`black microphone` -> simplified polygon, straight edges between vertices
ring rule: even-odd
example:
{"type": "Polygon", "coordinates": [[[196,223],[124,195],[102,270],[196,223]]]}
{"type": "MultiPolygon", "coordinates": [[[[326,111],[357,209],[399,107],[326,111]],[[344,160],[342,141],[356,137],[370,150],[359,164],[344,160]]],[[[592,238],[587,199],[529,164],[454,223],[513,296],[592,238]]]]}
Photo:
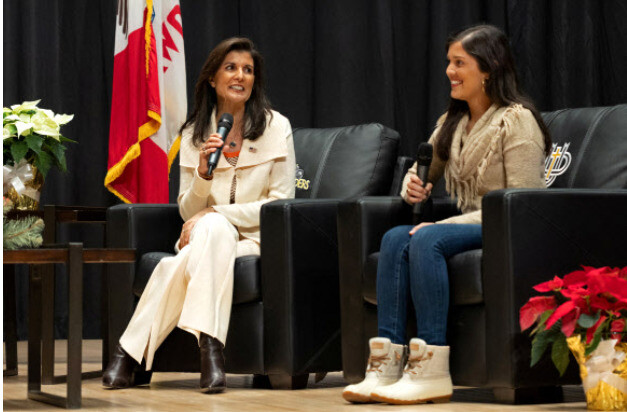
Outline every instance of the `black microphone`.
{"type": "MultiPolygon", "coordinates": [[[[233,116],[228,113],[223,113],[218,123],[217,133],[221,138],[223,142],[224,142],[233,125],[233,116]]],[[[217,165],[224,145],[217,148],[215,152],[211,153],[208,159],[208,171],[207,176],[210,176],[217,165]]]]}
{"type": "MultiPolygon", "coordinates": [[[[423,187],[426,185],[430,166],[432,161],[433,151],[433,147],[431,144],[423,142],[419,146],[417,154],[417,175],[423,183],[423,187]]],[[[414,204],[413,209],[414,219],[414,223],[419,223],[422,218],[423,206],[426,201],[426,199],[421,202],[414,204]]]]}

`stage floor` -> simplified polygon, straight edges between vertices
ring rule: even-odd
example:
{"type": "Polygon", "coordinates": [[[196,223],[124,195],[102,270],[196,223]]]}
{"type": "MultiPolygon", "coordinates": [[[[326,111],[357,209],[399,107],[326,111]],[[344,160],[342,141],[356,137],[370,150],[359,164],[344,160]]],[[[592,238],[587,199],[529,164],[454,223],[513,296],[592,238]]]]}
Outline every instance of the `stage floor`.
{"type": "MultiPolygon", "coordinates": [[[[342,373],[330,373],[324,380],[316,384],[311,374],[308,389],[293,391],[252,389],[252,375],[227,375],[228,390],[224,393],[216,395],[201,394],[197,389],[199,373],[154,373],[151,385],[124,390],[106,390],[101,387],[100,378],[83,381],[83,409],[95,411],[202,411],[224,412],[257,411],[282,412],[287,411],[317,411],[321,412],[336,411],[366,412],[377,411],[414,411],[418,410],[467,412],[474,411],[585,411],[585,399],[581,387],[565,387],[566,403],[558,404],[512,406],[493,403],[491,391],[483,389],[465,388],[456,388],[452,403],[403,406],[374,404],[364,405],[352,405],[344,401],[341,396],[342,388],[347,384],[343,381],[342,373]]],[[[59,411],[59,408],[26,399],[26,342],[18,342],[19,376],[3,378],[3,410],[8,411],[59,411]]],[[[99,370],[100,365],[101,341],[85,340],[83,347],[83,371],[99,370]]],[[[56,374],[64,374],[66,341],[57,341],[56,374]]],[[[65,384],[53,385],[44,385],[43,390],[64,396],[65,384]]]]}

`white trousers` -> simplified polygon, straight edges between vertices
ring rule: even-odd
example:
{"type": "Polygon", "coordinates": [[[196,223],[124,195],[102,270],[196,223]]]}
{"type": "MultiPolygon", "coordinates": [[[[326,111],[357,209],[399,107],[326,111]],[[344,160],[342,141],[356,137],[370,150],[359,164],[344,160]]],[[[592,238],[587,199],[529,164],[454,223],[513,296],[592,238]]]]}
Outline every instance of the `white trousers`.
{"type": "Polygon", "coordinates": [[[155,351],[176,326],[193,334],[199,339],[201,332],[211,336],[224,343],[227,335],[232,303],[234,262],[236,257],[260,253],[259,245],[250,239],[240,240],[238,231],[226,218],[218,213],[208,213],[197,222],[192,231],[189,243],[175,256],[162,259],[153,272],[147,284],[126,330],[120,339],[121,346],[128,354],[140,363],[145,355],[147,370],[151,369],[155,351]]]}

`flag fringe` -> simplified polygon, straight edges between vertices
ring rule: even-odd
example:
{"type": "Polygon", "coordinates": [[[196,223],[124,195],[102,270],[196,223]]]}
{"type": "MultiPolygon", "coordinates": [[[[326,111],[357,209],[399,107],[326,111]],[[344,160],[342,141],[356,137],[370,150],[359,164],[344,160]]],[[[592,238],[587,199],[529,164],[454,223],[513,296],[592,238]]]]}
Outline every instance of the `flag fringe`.
{"type": "Polygon", "coordinates": [[[147,0],[146,3],[147,10],[146,14],[145,33],[145,49],[146,71],[146,77],[148,77],[150,70],[150,65],[149,65],[152,48],[151,35],[152,37],[152,24],[153,4],[153,0],[147,0]]]}
{"type": "Polygon", "coordinates": [[[105,187],[111,192],[117,196],[126,203],[133,203],[111,186],[114,181],[122,175],[127,165],[140,156],[141,152],[140,143],[145,139],[153,135],[159,130],[161,123],[161,117],[156,113],[148,110],[149,121],[141,126],[138,131],[138,141],[129,148],[122,159],[108,170],[105,179],[105,187]]]}
{"type": "Polygon", "coordinates": [[[180,134],[173,142],[168,154],[168,179],[170,172],[171,166],[177,155],[180,149],[181,138],[180,134]]]}

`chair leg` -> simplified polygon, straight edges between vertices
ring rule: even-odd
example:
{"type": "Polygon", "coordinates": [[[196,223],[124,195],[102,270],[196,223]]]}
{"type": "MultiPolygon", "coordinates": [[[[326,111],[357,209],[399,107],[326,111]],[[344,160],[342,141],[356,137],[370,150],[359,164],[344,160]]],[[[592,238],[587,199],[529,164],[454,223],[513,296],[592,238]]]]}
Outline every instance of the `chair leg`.
{"type": "Polygon", "coordinates": [[[255,374],[254,373],[252,383],[252,387],[256,389],[272,389],[272,385],[271,385],[269,377],[267,375],[255,374]]]}
{"type": "Polygon", "coordinates": [[[564,402],[563,391],[561,386],[547,386],[545,387],[521,388],[493,388],[495,399],[498,403],[517,404],[532,404],[555,403],[564,402]]]}
{"type": "Polygon", "coordinates": [[[293,376],[286,374],[271,374],[267,376],[269,377],[270,384],[273,389],[305,389],[307,385],[309,374],[297,375],[293,376]]]}

